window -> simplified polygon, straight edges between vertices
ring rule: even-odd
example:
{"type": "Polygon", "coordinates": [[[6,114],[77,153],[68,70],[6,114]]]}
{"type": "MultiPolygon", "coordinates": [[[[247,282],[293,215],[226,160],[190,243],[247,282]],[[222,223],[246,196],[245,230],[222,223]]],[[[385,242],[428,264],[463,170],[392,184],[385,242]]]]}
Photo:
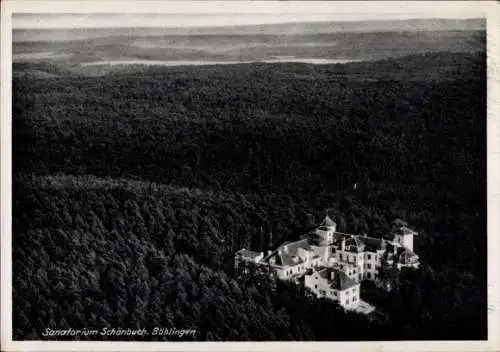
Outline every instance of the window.
{"type": "Polygon", "coordinates": [[[367,274],[367,278],[371,279],[369,278],[371,278],[371,274],[368,272],[367,274]]]}
{"type": "Polygon", "coordinates": [[[315,289],[317,289],[317,284],[315,284],[315,289]]]}
{"type": "Polygon", "coordinates": [[[334,289],[333,294],[333,296],[336,297],[337,295],[337,293],[334,289]]]}
{"type": "Polygon", "coordinates": [[[346,290],[346,295],[348,296],[350,292],[348,291],[350,290],[346,290]]]}
{"type": "Polygon", "coordinates": [[[371,264],[367,264],[368,269],[371,269],[371,264]]]}
{"type": "Polygon", "coordinates": [[[371,255],[369,253],[367,256],[368,260],[372,259],[371,258],[371,255]]]}
{"type": "Polygon", "coordinates": [[[356,297],[353,297],[352,301],[354,302],[358,299],[356,297]]]}

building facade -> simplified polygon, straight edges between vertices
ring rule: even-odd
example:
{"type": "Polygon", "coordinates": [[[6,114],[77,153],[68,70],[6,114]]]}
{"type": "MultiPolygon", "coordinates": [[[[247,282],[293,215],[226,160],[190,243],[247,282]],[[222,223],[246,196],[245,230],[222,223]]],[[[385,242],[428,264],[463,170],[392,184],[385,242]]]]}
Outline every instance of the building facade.
{"type": "Polygon", "coordinates": [[[360,297],[360,283],[350,278],[341,270],[329,267],[324,267],[317,270],[310,270],[305,276],[304,281],[304,285],[310,289],[317,297],[327,298],[338,302],[342,306],[347,309],[355,307],[359,303],[360,297]]]}

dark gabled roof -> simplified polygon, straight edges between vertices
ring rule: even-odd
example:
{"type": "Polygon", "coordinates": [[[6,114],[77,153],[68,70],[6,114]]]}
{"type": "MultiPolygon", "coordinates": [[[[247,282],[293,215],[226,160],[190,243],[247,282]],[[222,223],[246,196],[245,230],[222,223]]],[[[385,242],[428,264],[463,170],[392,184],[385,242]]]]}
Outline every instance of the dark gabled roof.
{"type": "Polygon", "coordinates": [[[341,270],[329,267],[318,271],[318,274],[323,278],[327,279],[328,283],[329,283],[331,288],[336,290],[343,291],[359,284],[350,278],[341,270]],[[333,278],[331,277],[333,272],[333,278]]]}
{"type": "Polygon", "coordinates": [[[261,253],[245,249],[246,248],[243,248],[236,252],[237,255],[240,255],[244,257],[250,258],[254,258],[260,255],[261,253]]]}
{"type": "Polygon", "coordinates": [[[301,239],[305,239],[308,241],[309,245],[318,246],[320,246],[324,244],[324,240],[322,236],[321,236],[315,232],[311,232],[302,236],[301,235],[301,239]]]}
{"type": "Polygon", "coordinates": [[[364,243],[357,237],[359,236],[350,236],[352,237],[346,239],[345,243],[346,251],[354,253],[360,253],[364,251],[364,243]]]}
{"type": "Polygon", "coordinates": [[[342,291],[358,285],[359,284],[352,279],[347,276],[344,272],[340,270],[336,270],[333,281],[330,287],[334,289],[342,291]]]}
{"type": "Polygon", "coordinates": [[[333,244],[339,246],[340,246],[341,243],[343,239],[347,239],[351,237],[351,235],[349,234],[342,233],[338,232],[334,232],[333,237],[333,244]]]}
{"type": "Polygon", "coordinates": [[[378,250],[383,250],[385,247],[385,243],[383,239],[376,238],[365,236],[357,236],[362,243],[363,243],[365,247],[364,250],[367,251],[371,252],[375,252],[378,250]]]}
{"type": "Polygon", "coordinates": [[[346,246],[345,251],[345,252],[354,253],[362,253],[363,251],[362,249],[356,246],[346,246]]]}
{"type": "Polygon", "coordinates": [[[314,231],[311,231],[301,236],[301,239],[309,239],[317,237],[317,238],[321,238],[321,236],[314,231]]]}
{"type": "Polygon", "coordinates": [[[320,227],[331,227],[336,226],[336,224],[327,214],[326,216],[319,226],[320,227]]]}

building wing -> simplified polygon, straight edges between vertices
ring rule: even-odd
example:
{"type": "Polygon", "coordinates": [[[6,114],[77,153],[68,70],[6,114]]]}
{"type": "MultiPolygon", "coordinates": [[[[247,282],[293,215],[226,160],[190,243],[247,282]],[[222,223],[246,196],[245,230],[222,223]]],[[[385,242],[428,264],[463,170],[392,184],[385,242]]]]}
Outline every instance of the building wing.
{"type": "Polygon", "coordinates": [[[352,279],[347,276],[344,272],[338,269],[329,267],[322,269],[318,272],[319,276],[326,280],[331,288],[336,290],[343,291],[352,287],[353,287],[359,284],[352,279]]]}

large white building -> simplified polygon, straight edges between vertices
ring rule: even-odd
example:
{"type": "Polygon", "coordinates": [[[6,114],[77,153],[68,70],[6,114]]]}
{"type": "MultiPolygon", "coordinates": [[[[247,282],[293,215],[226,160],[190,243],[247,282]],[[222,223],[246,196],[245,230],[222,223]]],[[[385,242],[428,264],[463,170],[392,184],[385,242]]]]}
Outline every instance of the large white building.
{"type": "Polygon", "coordinates": [[[304,285],[310,289],[316,296],[330,299],[339,302],[339,304],[345,308],[352,308],[356,307],[360,300],[360,283],[350,278],[341,270],[329,267],[324,267],[317,270],[312,270],[306,273],[304,281],[304,285]]]}
{"type": "Polygon", "coordinates": [[[360,284],[362,280],[377,280],[383,262],[398,268],[405,267],[417,268],[419,264],[419,258],[413,251],[413,240],[416,232],[404,226],[396,227],[385,239],[336,232],[336,223],[327,215],[320,225],[312,232],[304,235],[300,240],[293,242],[286,242],[267,254],[242,249],[236,253],[235,260],[236,267],[241,262],[267,266],[281,280],[294,280],[304,277],[304,285],[319,297],[323,297],[338,301],[343,307],[348,309],[354,307],[359,301],[360,284]]]}

